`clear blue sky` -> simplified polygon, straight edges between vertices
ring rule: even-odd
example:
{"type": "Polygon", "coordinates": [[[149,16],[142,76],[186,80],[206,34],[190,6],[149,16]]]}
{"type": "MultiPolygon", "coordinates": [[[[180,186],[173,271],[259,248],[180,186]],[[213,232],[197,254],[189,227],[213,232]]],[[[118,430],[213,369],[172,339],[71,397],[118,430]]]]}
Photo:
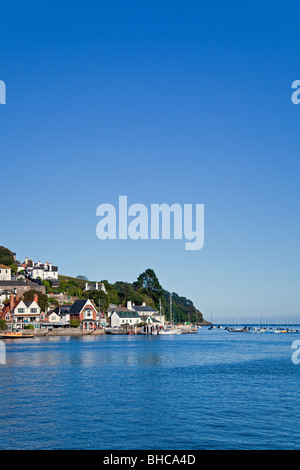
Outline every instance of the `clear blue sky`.
{"type": "Polygon", "coordinates": [[[0,106],[1,209],[0,244],[14,250],[22,261],[25,256],[59,265],[60,272],[69,275],[86,275],[90,279],[124,280],[132,282],[148,267],[153,268],[164,288],[190,298],[209,320],[253,321],[269,319],[299,320],[299,205],[300,107],[291,103],[291,83],[300,77],[299,2],[247,2],[157,1],[30,1],[1,4],[0,55],[0,77],[7,85],[7,104],[0,106]],[[203,203],[205,207],[205,245],[201,251],[184,251],[184,241],[147,240],[101,241],[96,237],[96,207],[103,202],[116,203],[119,195],[127,195],[129,203],[203,203]]]}

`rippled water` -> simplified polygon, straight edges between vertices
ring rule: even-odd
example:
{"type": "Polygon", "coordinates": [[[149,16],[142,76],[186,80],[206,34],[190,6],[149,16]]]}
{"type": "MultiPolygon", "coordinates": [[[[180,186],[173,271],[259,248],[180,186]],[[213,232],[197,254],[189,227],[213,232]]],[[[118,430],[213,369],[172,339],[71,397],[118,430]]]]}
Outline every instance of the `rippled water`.
{"type": "Polygon", "coordinates": [[[160,336],[113,336],[36,338],[6,341],[6,365],[0,365],[0,449],[137,449],[154,450],[236,449],[300,449],[299,418],[299,380],[300,366],[292,362],[292,342],[300,339],[300,334],[269,334],[231,333],[221,330],[208,331],[204,327],[197,335],[160,336]]]}

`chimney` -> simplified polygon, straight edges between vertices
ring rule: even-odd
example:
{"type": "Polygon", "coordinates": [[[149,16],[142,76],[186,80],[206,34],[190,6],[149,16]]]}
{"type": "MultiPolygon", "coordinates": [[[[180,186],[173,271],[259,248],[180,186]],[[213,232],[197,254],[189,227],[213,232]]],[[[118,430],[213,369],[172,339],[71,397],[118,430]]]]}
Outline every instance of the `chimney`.
{"type": "Polygon", "coordinates": [[[131,301],[127,301],[127,309],[132,309],[132,302],[131,301]]]}
{"type": "Polygon", "coordinates": [[[34,296],[34,300],[37,304],[38,302],[38,296],[36,293],[34,296]]]}
{"type": "Polygon", "coordinates": [[[10,312],[12,312],[14,307],[14,295],[12,294],[10,294],[10,312]]]}

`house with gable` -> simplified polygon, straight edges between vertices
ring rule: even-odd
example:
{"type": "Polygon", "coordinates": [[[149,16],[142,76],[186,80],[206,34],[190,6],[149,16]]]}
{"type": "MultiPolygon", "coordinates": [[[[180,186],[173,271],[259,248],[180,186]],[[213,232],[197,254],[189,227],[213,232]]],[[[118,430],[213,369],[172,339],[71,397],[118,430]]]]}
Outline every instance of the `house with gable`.
{"type": "Polygon", "coordinates": [[[76,300],[71,307],[68,313],[69,313],[70,320],[75,319],[80,321],[81,328],[84,330],[94,330],[98,328],[99,324],[99,316],[97,311],[94,305],[90,299],[85,299],[83,300],[76,300]]]}
{"type": "Polygon", "coordinates": [[[59,305],[48,314],[48,326],[61,327],[69,327],[70,320],[70,316],[69,311],[72,306],[71,304],[67,305],[66,304],[62,305],[59,305]]]}
{"type": "Polygon", "coordinates": [[[40,308],[38,304],[38,297],[39,296],[35,295],[33,301],[26,301],[20,300],[18,296],[11,294],[9,303],[5,305],[0,313],[0,317],[6,321],[8,328],[19,328],[23,329],[28,325],[33,325],[34,328],[40,328],[40,322],[43,317],[43,313],[40,308]]]}
{"type": "Polygon", "coordinates": [[[151,307],[147,306],[145,302],[140,306],[137,306],[133,303],[131,301],[127,301],[127,307],[118,306],[114,305],[110,305],[107,312],[111,327],[126,325],[133,326],[142,323],[152,324],[156,326],[164,326],[165,320],[164,315],[162,315],[156,310],[151,307]]]}

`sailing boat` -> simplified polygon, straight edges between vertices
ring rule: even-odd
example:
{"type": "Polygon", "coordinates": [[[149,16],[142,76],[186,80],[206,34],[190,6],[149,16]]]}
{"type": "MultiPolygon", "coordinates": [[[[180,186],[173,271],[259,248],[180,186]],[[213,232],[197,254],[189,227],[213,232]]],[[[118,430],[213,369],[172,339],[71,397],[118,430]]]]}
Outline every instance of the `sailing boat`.
{"type": "Polygon", "coordinates": [[[174,325],[174,319],[172,313],[172,304],[171,293],[170,295],[170,324],[163,329],[159,331],[158,335],[171,335],[180,334],[182,333],[181,330],[174,325]]]}

